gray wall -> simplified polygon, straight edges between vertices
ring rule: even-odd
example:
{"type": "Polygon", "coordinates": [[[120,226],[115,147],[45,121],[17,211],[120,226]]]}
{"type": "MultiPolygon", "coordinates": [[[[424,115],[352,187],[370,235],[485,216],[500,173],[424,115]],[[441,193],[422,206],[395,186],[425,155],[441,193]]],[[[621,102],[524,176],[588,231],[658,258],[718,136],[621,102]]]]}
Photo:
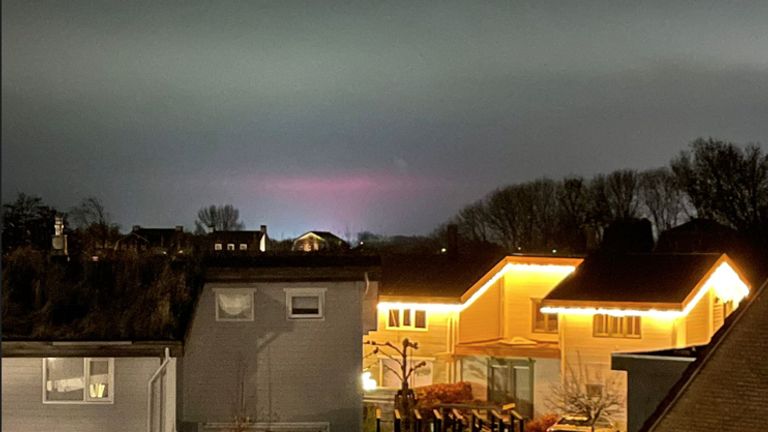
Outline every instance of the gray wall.
{"type": "Polygon", "coordinates": [[[146,430],[147,412],[147,381],[160,365],[160,360],[153,358],[115,358],[114,363],[115,375],[114,379],[115,387],[114,404],[42,404],[42,358],[2,358],[2,430],[6,432],[47,431],[47,432],[70,431],[86,432],[95,431],[133,432],[146,430]]]}
{"type": "Polygon", "coordinates": [[[672,387],[680,378],[685,370],[694,359],[686,357],[676,358],[635,358],[614,356],[612,360],[612,370],[626,370],[628,375],[627,398],[627,432],[636,432],[641,428],[645,421],[653,412],[672,387]]]}
{"type": "Polygon", "coordinates": [[[362,392],[360,386],[362,343],[362,300],[365,284],[361,282],[286,283],[249,283],[206,284],[200,298],[186,342],[182,368],[183,393],[182,398],[182,418],[184,430],[196,430],[196,422],[228,422],[241,412],[259,421],[300,422],[328,421],[333,431],[360,431],[362,412],[362,392]],[[214,288],[255,288],[255,320],[251,322],[216,322],[214,288]],[[284,288],[325,288],[325,318],[321,320],[287,320],[284,288]],[[240,409],[241,388],[244,409],[240,409]]]}

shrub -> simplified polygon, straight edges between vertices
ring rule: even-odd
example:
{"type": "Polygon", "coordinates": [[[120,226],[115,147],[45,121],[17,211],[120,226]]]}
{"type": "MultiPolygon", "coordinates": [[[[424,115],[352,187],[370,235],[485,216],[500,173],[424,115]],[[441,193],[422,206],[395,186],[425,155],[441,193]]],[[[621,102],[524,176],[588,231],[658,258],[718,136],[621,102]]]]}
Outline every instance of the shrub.
{"type": "Polygon", "coordinates": [[[526,423],[525,428],[525,432],[545,432],[551,426],[557,422],[560,417],[558,414],[549,413],[541,416],[530,421],[526,423]]]}
{"type": "Polygon", "coordinates": [[[460,382],[456,383],[452,383],[434,384],[414,389],[415,394],[418,400],[418,408],[427,408],[435,405],[439,403],[455,403],[471,401],[473,398],[471,386],[469,382],[460,382]]]}

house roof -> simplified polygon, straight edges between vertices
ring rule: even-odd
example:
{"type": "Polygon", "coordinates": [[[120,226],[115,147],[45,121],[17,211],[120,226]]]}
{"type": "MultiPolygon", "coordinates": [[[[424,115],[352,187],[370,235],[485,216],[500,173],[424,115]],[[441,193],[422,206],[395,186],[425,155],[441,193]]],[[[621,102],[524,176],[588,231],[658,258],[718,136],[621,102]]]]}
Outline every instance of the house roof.
{"type": "Polygon", "coordinates": [[[343,239],[328,231],[309,231],[296,238],[296,240],[302,239],[304,237],[308,235],[314,235],[323,239],[327,241],[334,241],[347,243],[343,239]]]}
{"type": "Polygon", "coordinates": [[[608,306],[630,303],[653,304],[672,304],[679,305],[689,299],[693,290],[702,283],[721,261],[728,261],[734,270],[738,271],[725,254],[666,254],[654,253],[652,254],[598,254],[587,257],[577,269],[558,284],[543,300],[542,306],[595,306],[599,305],[608,306]]]}
{"type": "Polygon", "coordinates": [[[383,255],[381,259],[382,269],[382,278],[379,291],[380,296],[385,297],[423,299],[427,301],[449,301],[458,303],[463,293],[491,269],[502,259],[503,255],[495,253],[479,254],[399,254],[383,255]]]}
{"type": "Polygon", "coordinates": [[[768,281],[767,280],[748,302],[734,312],[713,338],[705,353],[687,368],[683,376],[642,427],[641,431],[663,432],[667,431],[688,432],[708,430],[739,431],[764,430],[768,413],[768,363],[764,359],[768,349],[768,338],[764,335],[768,325],[768,281]]]}
{"type": "Polygon", "coordinates": [[[265,233],[259,230],[240,230],[236,231],[215,231],[208,234],[208,238],[213,240],[228,241],[238,241],[259,240],[265,233]]]}

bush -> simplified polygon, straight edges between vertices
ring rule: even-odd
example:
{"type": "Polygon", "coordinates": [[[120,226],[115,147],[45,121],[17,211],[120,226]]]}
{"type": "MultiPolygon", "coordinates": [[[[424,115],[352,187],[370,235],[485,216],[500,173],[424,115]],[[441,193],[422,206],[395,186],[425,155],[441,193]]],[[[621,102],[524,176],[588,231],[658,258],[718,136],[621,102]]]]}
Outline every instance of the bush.
{"type": "Polygon", "coordinates": [[[541,416],[526,423],[525,428],[525,432],[544,432],[559,420],[560,416],[552,413],[548,413],[541,416]]]}
{"type": "Polygon", "coordinates": [[[439,403],[455,403],[471,401],[473,400],[471,385],[467,382],[459,382],[457,383],[452,383],[434,384],[414,389],[415,394],[418,400],[418,408],[427,408],[435,405],[439,403]]]}

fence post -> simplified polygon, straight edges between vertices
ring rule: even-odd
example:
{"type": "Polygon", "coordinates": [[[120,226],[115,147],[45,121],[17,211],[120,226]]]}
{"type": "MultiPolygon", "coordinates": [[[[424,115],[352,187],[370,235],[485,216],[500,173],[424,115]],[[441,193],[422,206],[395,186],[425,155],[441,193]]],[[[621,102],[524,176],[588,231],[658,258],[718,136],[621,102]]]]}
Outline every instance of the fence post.
{"type": "Polygon", "coordinates": [[[394,411],[394,432],[402,432],[401,429],[401,415],[399,411],[399,409],[395,408],[394,411]]]}
{"type": "Polygon", "coordinates": [[[375,412],[376,418],[376,432],[381,432],[381,418],[382,412],[381,408],[377,407],[376,408],[375,412]]]}

